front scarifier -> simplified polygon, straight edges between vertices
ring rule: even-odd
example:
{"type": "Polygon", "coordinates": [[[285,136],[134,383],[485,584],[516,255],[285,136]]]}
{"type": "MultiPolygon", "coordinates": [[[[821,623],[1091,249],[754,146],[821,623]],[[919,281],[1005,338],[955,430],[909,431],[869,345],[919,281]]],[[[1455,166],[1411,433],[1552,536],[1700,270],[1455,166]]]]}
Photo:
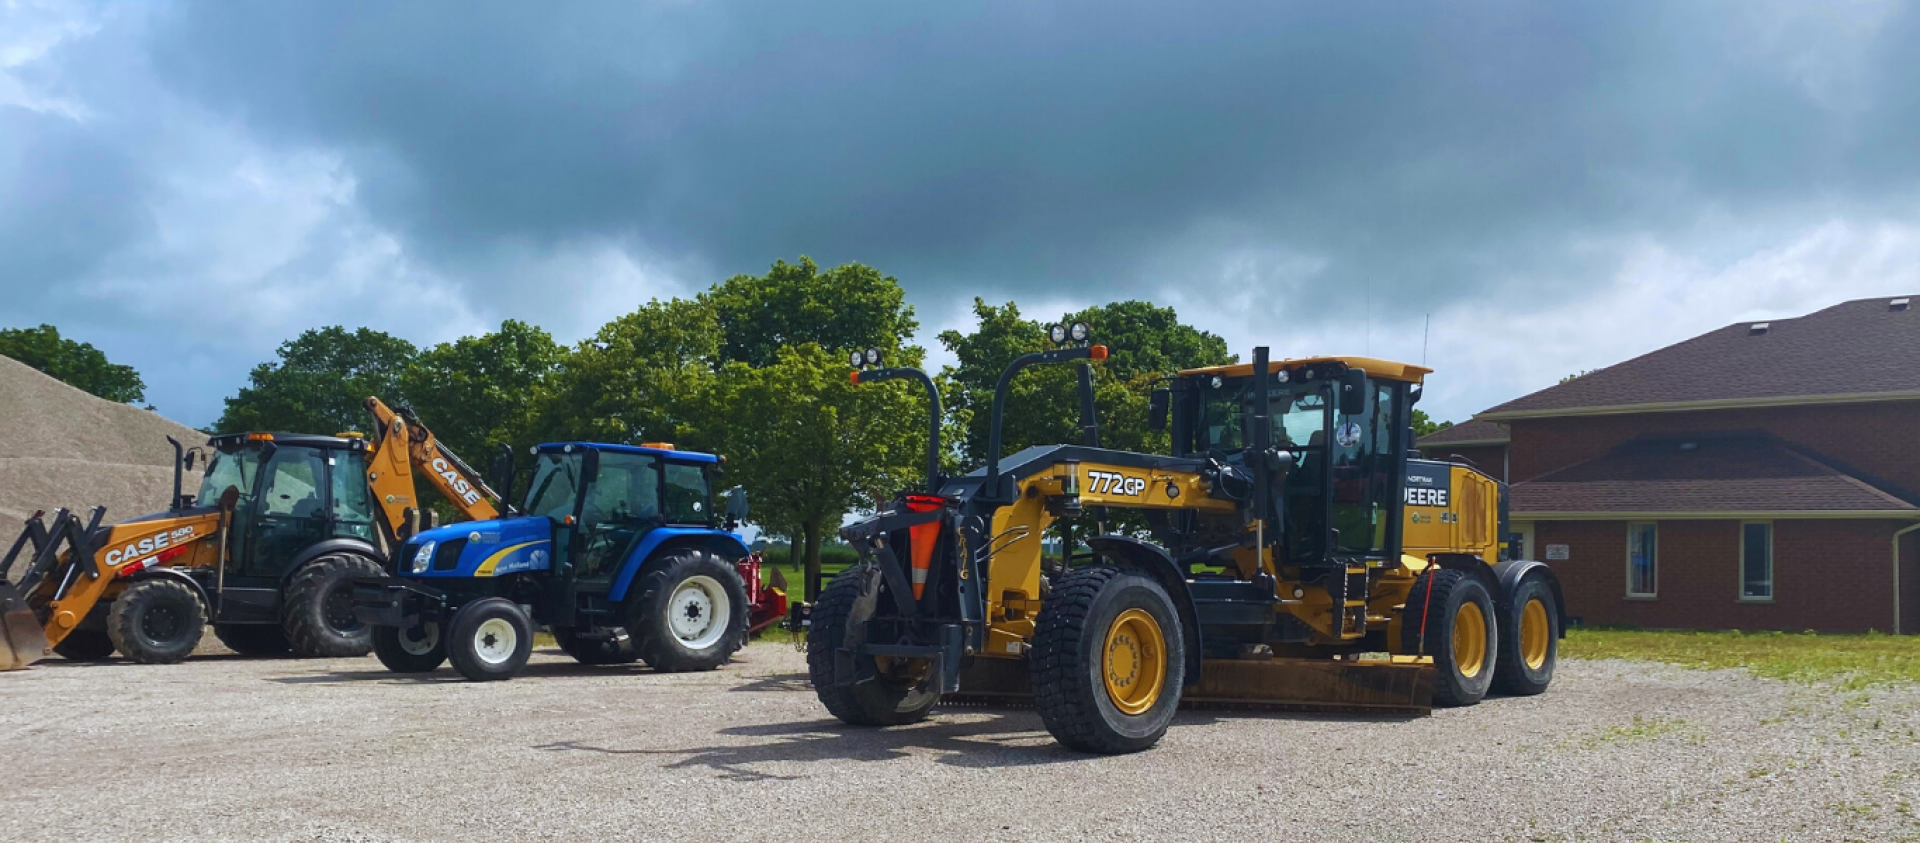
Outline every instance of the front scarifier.
{"type": "Polygon", "coordinates": [[[1505,558],[1505,487],[1468,466],[1412,459],[1408,426],[1425,369],[1368,358],[1311,358],[1270,364],[1262,347],[1249,364],[1183,372],[1152,397],[1149,426],[1170,432],[1171,455],[1102,449],[1094,416],[1089,361],[1106,357],[1079,324],[1050,331],[1059,348],[1017,359],[999,378],[990,420],[987,466],[961,478],[938,475],[938,395],[924,372],[880,368],[875,350],[853,355],[855,384],[907,378],[920,381],[929,395],[928,486],[898,498],[841,531],[862,562],[839,575],[813,608],[807,660],[817,695],[836,718],[861,726],[901,725],[924,719],[936,704],[1032,704],[1058,742],[1081,752],[1118,753],[1149,748],[1163,735],[1179,705],[1420,715],[1435,705],[1472,705],[1489,693],[1539,694],[1550,682],[1564,621],[1558,581],[1543,564],[1505,558]],[[1013,377],[1027,365],[1080,361],[1083,443],[1028,448],[1002,460],[999,445],[1005,397],[1013,377]]]}

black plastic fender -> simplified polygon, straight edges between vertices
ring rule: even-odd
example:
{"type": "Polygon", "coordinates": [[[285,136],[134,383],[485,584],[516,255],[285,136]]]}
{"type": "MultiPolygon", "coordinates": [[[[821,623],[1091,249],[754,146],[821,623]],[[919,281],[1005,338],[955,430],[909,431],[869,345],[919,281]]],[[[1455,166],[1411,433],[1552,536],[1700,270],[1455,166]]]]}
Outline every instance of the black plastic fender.
{"type": "Polygon", "coordinates": [[[1127,536],[1104,535],[1087,539],[1086,543],[1093,551],[1137,567],[1159,582],[1176,604],[1187,645],[1185,655],[1187,684],[1191,686],[1199,683],[1202,675],[1202,656],[1204,652],[1197,615],[1184,573],[1165,550],[1156,545],[1127,536]]]}
{"type": "Polygon", "coordinates": [[[215,604],[203,585],[190,575],[179,569],[164,567],[153,567],[142,570],[128,579],[133,582],[159,578],[173,579],[187,584],[194,592],[200,601],[209,618],[214,616],[215,604]]]}
{"type": "Polygon", "coordinates": [[[295,556],[279,574],[283,586],[307,563],[322,556],[335,553],[348,553],[368,558],[384,570],[392,571],[387,558],[372,544],[364,540],[353,538],[337,537],[318,542],[303,549],[295,556]]]}
{"type": "Polygon", "coordinates": [[[1564,639],[1569,622],[1567,606],[1559,579],[1551,567],[1539,561],[1524,560],[1505,560],[1492,567],[1492,572],[1498,578],[1499,590],[1495,592],[1503,610],[1511,608],[1511,597],[1526,579],[1541,578],[1546,581],[1553,594],[1559,616],[1560,637],[1564,639]]]}

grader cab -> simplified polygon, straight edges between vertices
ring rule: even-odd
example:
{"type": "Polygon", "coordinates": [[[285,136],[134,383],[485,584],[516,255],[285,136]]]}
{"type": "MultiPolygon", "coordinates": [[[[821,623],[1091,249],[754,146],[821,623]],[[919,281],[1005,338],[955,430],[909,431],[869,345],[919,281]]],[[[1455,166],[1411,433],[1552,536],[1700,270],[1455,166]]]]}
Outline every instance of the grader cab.
{"type": "MultiPolygon", "coordinates": [[[[1071,345],[1017,359],[1001,376],[990,420],[988,465],[964,477],[940,479],[930,463],[927,492],[908,494],[842,531],[864,560],[835,579],[813,610],[808,670],[828,711],[852,725],[897,725],[923,719],[938,702],[1031,702],[1056,740],[1079,751],[1132,752],[1157,743],[1182,701],[1236,706],[1422,714],[1434,704],[1471,706],[1495,687],[1512,694],[1540,693],[1550,681],[1563,620],[1558,582],[1543,564],[1502,558],[1503,487],[1468,467],[1410,459],[1410,415],[1427,369],[1365,357],[1270,361],[1263,347],[1249,364],[1183,372],[1152,400],[1153,425],[1171,433],[1171,454],[1150,454],[1099,448],[1086,364],[1106,356],[1079,325],[1052,332],[1071,345]],[[1016,374],[1029,365],[1080,362],[1084,444],[1032,447],[1002,459],[999,446],[1005,393],[1016,374]]],[[[854,375],[858,383],[921,375],[911,369],[871,369],[854,375]]]]}

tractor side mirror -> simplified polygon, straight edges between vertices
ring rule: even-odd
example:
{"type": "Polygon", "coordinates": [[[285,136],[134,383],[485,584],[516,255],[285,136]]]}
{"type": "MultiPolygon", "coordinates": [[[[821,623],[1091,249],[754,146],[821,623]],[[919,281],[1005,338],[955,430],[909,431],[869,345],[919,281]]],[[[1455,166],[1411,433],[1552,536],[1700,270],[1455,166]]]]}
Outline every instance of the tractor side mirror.
{"type": "Polygon", "coordinates": [[[582,480],[583,488],[596,481],[600,462],[600,452],[596,449],[584,449],[582,460],[582,480]]]}
{"type": "Polygon", "coordinates": [[[1341,414],[1351,416],[1363,414],[1368,407],[1368,382],[1365,370],[1357,369],[1349,369],[1341,375],[1339,382],[1339,410],[1341,414]]]}
{"type": "Polygon", "coordinates": [[[1147,424],[1150,430],[1154,432],[1163,432],[1167,429],[1170,412],[1170,404],[1171,394],[1169,389],[1163,388],[1156,388],[1150,392],[1147,424]]]}
{"type": "Polygon", "coordinates": [[[727,529],[732,530],[748,516],[748,504],[746,492],[742,486],[736,486],[728,491],[726,509],[726,522],[727,529]]]}

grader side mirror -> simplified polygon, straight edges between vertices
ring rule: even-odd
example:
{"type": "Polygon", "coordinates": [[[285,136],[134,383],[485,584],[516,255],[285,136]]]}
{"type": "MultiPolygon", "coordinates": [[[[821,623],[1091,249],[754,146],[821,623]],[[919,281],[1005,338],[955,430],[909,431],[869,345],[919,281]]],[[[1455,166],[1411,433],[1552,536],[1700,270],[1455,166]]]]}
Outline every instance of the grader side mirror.
{"type": "Polygon", "coordinates": [[[1165,388],[1156,388],[1150,393],[1147,424],[1150,430],[1154,432],[1163,432],[1167,429],[1170,412],[1170,390],[1165,388]]]}
{"type": "Polygon", "coordinates": [[[1359,369],[1349,369],[1341,375],[1339,383],[1339,410],[1341,414],[1351,416],[1363,414],[1368,406],[1368,388],[1366,371],[1359,369]]]}

